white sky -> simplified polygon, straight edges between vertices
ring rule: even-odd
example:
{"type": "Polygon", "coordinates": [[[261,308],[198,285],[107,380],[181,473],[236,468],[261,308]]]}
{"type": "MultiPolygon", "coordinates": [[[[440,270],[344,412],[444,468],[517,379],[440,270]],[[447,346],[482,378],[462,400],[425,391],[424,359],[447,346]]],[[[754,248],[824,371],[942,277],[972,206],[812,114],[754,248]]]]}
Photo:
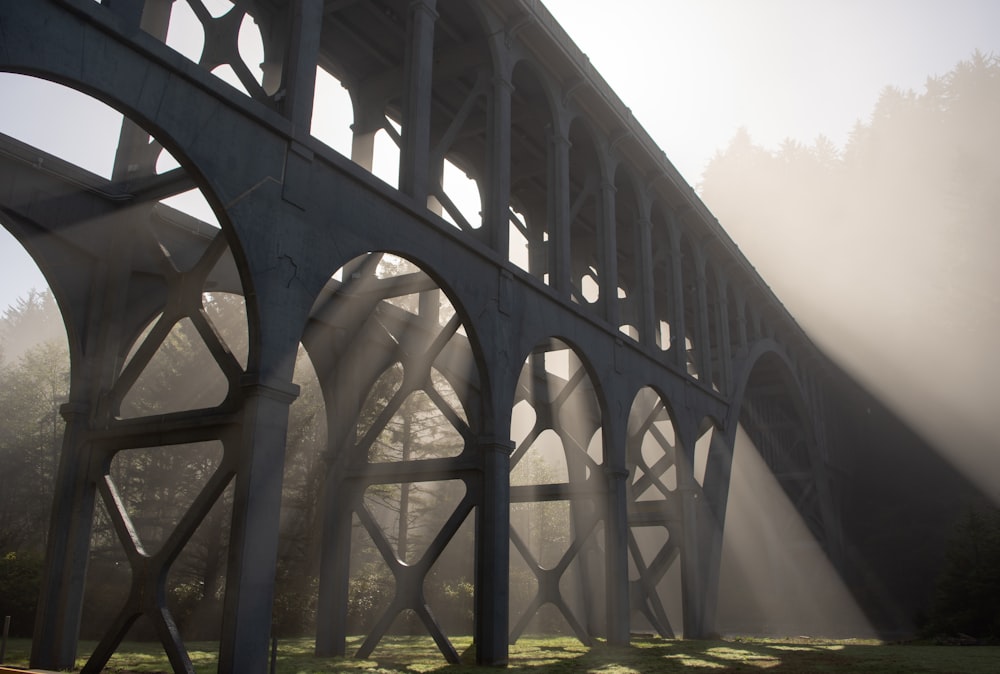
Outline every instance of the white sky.
{"type": "Polygon", "coordinates": [[[740,126],[746,126],[755,141],[774,148],[786,137],[809,143],[822,133],[841,146],[857,119],[866,119],[885,85],[921,90],[928,75],[943,74],[976,50],[1000,53],[1000,3],[995,0],[637,0],[543,0],[545,4],[689,182],[696,184],[708,159],[726,145],[740,126]]]}
{"type": "MultiPolygon", "coordinates": [[[[697,184],[707,159],[726,146],[738,127],[746,125],[755,141],[774,148],[787,137],[808,143],[822,133],[841,146],[855,121],[868,116],[882,88],[888,84],[920,90],[928,74],[943,74],[975,50],[1000,52],[1000,1],[988,0],[614,0],[545,0],[546,5],[689,182],[697,184]]],[[[44,287],[44,281],[16,243],[0,227],[1,311],[33,286],[44,287]]],[[[0,104],[0,132],[27,122],[52,133],[60,128],[43,114],[44,106],[25,116],[25,97],[5,91],[6,104],[0,104]]]]}

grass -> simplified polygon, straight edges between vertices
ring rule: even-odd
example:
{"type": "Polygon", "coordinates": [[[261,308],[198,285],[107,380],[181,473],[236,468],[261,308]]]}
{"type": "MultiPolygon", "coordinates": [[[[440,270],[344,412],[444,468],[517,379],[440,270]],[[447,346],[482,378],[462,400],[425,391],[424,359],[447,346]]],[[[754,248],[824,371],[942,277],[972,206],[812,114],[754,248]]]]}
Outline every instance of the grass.
{"type": "MultiPolygon", "coordinates": [[[[514,674],[566,673],[635,674],[703,671],[707,674],[766,672],[777,674],[814,672],[864,674],[897,674],[936,673],[993,674],[1000,670],[1000,646],[965,647],[918,644],[888,644],[867,640],[744,638],[710,641],[681,641],[636,637],[631,648],[613,648],[600,643],[590,649],[571,638],[525,637],[511,647],[508,671],[514,674]]],[[[377,674],[482,674],[485,670],[463,662],[472,660],[471,638],[456,638],[453,643],[460,653],[466,651],[461,665],[447,665],[429,637],[392,637],[383,641],[368,661],[351,658],[317,658],[312,655],[312,639],[289,639],[278,643],[277,674],[308,674],[326,672],[377,674]]],[[[125,643],[105,671],[117,674],[128,672],[170,672],[170,667],[158,644],[125,643]]],[[[191,659],[199,673],[215,672],[215,643],[189,643],[191,659]]],[[[10,640],[7,651],[6,665],[27,666],[29,640],[10,640]]],[[[90,652],[94,644],[81,642],[80,653],[90,652]]],[[[349,651],[360,643],[360,638],[348,642],[349,651]]]]}

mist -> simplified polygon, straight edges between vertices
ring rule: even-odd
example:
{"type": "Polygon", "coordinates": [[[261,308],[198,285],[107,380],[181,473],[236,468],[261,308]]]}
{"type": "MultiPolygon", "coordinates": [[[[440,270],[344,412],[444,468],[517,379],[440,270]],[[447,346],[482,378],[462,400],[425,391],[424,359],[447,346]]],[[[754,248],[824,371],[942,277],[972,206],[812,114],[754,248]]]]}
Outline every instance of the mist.
{"type": "Polygon", "coordinates": [[[736,437],[721,566],[717,628],[721,634],[800,635],[831,637],[873,637],[876,633],[845,583],[742,428],[736,437]]]}
{"type": "Polygon", "coordinates": [[[992,427],[997,406],[991,390],[1000,373],[993,336],[1000,325],[1000,273],[994,259],[1000,240],[996,219],[1000,208],[1000,129],[994,121],[1000,116],[1000,60],[977,52],[943,77],[929,78],[921,93],[886,87],[867,121],[859,121],[843,148],[821,136],[808,145],[789,139],[778,150],[759,147],[744,128],[709,164],[700,187],[705,202],[807,333],[825,352],[919,432],[995,502],[1000,502],[1000,444],[992,427]]]}

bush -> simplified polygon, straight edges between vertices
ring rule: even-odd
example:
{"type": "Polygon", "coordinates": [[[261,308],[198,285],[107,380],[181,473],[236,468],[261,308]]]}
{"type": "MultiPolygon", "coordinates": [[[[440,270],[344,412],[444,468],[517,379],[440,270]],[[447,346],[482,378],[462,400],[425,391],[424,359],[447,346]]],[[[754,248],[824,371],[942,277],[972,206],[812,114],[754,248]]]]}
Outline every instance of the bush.
{"type": "Polygon", "coordinates": [[[966,635],[981,639],[1000,639],[1000,509],[971,509],[957,527],[946,554],[944,569],[938,583],[928,619],[927,630],[928,636],[945,636],[966,635]]]}
{"type": "Polygon", "coordinates": [[[30,637],[33,630],[42,570],[42,557],[28,553],[9,552],[0,558],[0,620],[9,615],[11,619],[10,635],[18,637],[30,637]]]}

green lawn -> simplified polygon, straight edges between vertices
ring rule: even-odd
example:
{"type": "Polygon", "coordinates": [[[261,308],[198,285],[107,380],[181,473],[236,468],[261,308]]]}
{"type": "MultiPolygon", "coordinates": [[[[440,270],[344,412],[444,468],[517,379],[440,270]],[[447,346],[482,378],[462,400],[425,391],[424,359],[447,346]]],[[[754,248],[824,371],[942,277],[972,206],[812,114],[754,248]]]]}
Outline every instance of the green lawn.
{"type": "MultiPolygon", "coordinates": [[[[521,638],[511,649],[509,672],[528,674],[547,672],[619,674],[707,671],[716,672],[757,672],[761,670],[777,673],[823,672],[861,674],[905,674],[925,672],[973,674],[994,674],[1000,670],[1000,647],[966,647],[913,644],[888,645],[873,641],[850,640],[737,638],[715,641],[679,641],[637,637],[630,648],[613,648],[600,644],[589,649],[572,638],[521,638]]],[[[347,658],[324,659],[312,657],[312,639],[285,640],[279,643],[277,666],[278,674],[310,674],[316,672],[361,672],[379,674],[438,672],[442,674],[483,673],[483,669],[464,664],[455,666],[446,664],[429,637],[394,637],[383,641],[370,660],[347,658]]],[[[158,645],[128,642],[112,660],[106,672],[170,672],[170,668],[158,645]]],[[[190,643],[191,658],[199,672],[215,672],[215,644],[190,643]]],[[[29,641],[12,640],[8,645],[6,664],[26,667],[29,641]]],[[[459,651],[470,648],[470,638],[456,638],[455,645],[459,651]]],[[[81,643],[81,654],[94,645],[81,643]]],[[[356,648],[360,640],[353,640],[348,646],[356,648]]]]}

